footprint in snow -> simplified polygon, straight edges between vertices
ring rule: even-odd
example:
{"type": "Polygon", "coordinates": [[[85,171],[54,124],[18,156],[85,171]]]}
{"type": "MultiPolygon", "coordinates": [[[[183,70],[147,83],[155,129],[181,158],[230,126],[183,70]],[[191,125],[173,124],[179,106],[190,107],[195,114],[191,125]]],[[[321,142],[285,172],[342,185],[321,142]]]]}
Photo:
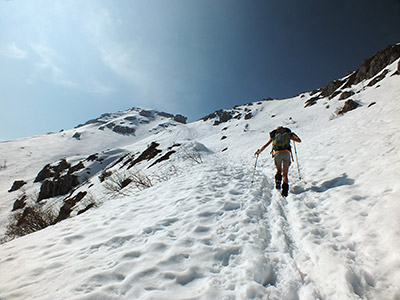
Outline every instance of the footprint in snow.
{"type": "Polygon", "coordinates": [[[142,253],[139,251],[132,251],[125,253],[122,257],[122,259],[131,260],[131,259],[135,259],[140,257],[142,253]]]}
{"type": "Polygon", "coordinates": [[[63,239],[63,243],[67,245],[71,244],[76,241],[79,241],[85,238],[85,236],[81,235],[73,235],[68,237],[67,237],[63,239]]]}
{"type": "Polygon", "coordinates": [[[230,189],[232,190],[229,190],[229,193],[232,195],[236,195],[234,196],[238,195],[242,195],[244,193],[242,191],[234,189],[230,189]]]}
{"type": "Polygon", "coordinates": [[[200,233],[198,234],[206,233],[210,231],[210,227],[204,226],[197,226],[194,230],[195,233],[200,233]]]}
{"type": "Polygon", "coordinates": [[[174,254],[168,257],[167,259],[160,262],[159,265],[164,266],[173,265],[177,265],[182,263],[189,258],[189,254],[185,253],[176,253],[178,254],[174,254]]]}
{"type": "Polygon", "coordinates": [[[226,202],[225,202],[222,208],[222,210],[226,211],[230,211],[235,210],[240,208],[240,204],[238,203],[228,201],[226,202]]]}

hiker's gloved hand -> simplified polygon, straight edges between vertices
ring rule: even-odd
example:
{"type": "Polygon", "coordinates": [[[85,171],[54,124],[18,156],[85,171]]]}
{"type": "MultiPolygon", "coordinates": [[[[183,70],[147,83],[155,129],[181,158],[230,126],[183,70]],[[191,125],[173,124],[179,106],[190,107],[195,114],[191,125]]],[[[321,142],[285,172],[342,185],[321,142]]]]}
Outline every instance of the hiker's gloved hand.
{"type": "Polygon", "coordinates": [[[259,155],[260,151],[260,149],[258,149],[255,153],[254,155],[259,155]]]}

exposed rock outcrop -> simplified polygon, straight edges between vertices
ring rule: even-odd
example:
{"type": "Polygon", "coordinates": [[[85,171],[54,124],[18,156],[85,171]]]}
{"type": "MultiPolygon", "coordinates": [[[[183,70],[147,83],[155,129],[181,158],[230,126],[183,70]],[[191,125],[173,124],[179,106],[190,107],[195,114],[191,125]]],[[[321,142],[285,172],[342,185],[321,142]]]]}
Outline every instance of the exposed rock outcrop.
{"type": "Polygon", "coordinates": [[[172,150],[168,152],[164,155],[158,159],[147,168],[149,168],[155,165],[156,165],[156,164],[169,159],[171,155],[175,153],[176,151],[174,150],[172,150]]]}
{"type": "Polygon", "coordinates": [[[112,130],[113,131],[120,134],[127,135],[131,135],[135,134],[136,130],[137,129],[127,126],[126,126],[117,125],[113,127],[112,130]]]}
{"type": "Polygon", "coordinates": [[[68,173],[69,174],[76,172],[85,168],[85,166],[82,161],[77,164],[69,168],[68,173]]]}
{"type": "Polygon", "coordinates": [[[343,100],[348,98],[354,95],[356,93],[352,91],[346,91],[344,92],[340,95],[339,100],[343,100]]]}
{"type": "Polygon", "coordinates": [[[139,157],[132,161],[128,168],[129,169],[138,163],[144,160],[149,160],[153,158],[158,154],[162,152],[159,148],[158,150],[157,147],[161,144],[154,142],[151,143],[151,144],[139,157]]]}
{"type": "Polygon", "coordinates": [[[51,177],[55,177],[55,178],[59,177],[62,172],[67,169],[71,167],[71,165],[64,159],[59,162],[59,164],[55,166],[51,166],[50,164],[47,164],[38,174],[34,181],[35,182],[41,182],[46,179],[51,177]]]}
{"type": "Polygon", "coordinates": [[[351,99],[350,99],[346,101],[343,107],[338,113],[338,115],[343,115],[343,114],[352,110],[356,109],[359,105],[358,103],[351,99]]]}
{"type": "Polygon", "coordinates": [[[233,118],[232,112],[231,114],[230,112],[220,109],[222,110],[215,111],[215,112],[201,119],[204,121],[208,121],[206,120],[218,118],[214,123],[213,125],[218,125],[222,123],[226,122],[233,118]]]}
{"type": "Polygon", "coordinates": [[[174,118],[174,115],[169,113],[163,112],[156,112],[158,115],[163,117],[170,118],[174,118]]]}
{"type": "Polygon", "coordinates": [[[139,112],[139,115],[144,117],[149,118],[153,116],[153,112],[152,111],[142,110],[139,112]]]}
{"type": "Polygon", "coordinates": [[[59,214],[55,220],[54,223],[57,223],[69,217],[72,211],[72,208],[80,201],[86,196],[87,192],[86,191],[84,192],[80,192],[75,196],[71,198],[69,198],[64,201],[64,205],[60,208],[59,214]]]}
{"type": "MultiPolygon", "coordinates": [[[[305,102],[305,108],[316,104],[319,99],[327,97],[331,99],[340,94],[339,88],[344,89],[348,88],[361,82],[372,78],[381,72],[381,71],[400,57],[400,44],[390,46],[383,50],[378,52],[370,58],[365,60],[357,70],[343,80],[334,80],[322,88],[314,91],[309,94],[312,96],[318,94],[305,102]]],[[[371,81],[367,86],[372,86],[381,80],[386,76],[387,72],[383,72],[381,75],[371,81]]],[[[398,70],[396,73],[400,73],[400,63],[399,61],[398,70]]]]}
{"type": "Polygon", "coordinates": [[[81,136],[81,133],[77,132],[71,137],[76,139],[79,140],[80,140],[81,136]]]}
{"type": "Polygon", "coordinates": [[[53,197],[67,194],[75,187],[80,184],[77,176],[69,174],[66,175],[62,176],[53,180],[46,179],[42,184],[40,190],[38,198],[38,202],[44,199],[52,198],[53,197]]]}
{"type": "Polygon", "coordinates": [[[330,83],[322,88],[321,87],[321,92],[320,97],[327,97],[334,93],[337,89],[343,85],[344,81],[338,80],[337,80],[330,82],[330,83]]]}
{"type": "Polygon", "coordinates": [[[11,192],[19,190],[22,186],[26,184],[28,182],[26,182],[22,180],[18,180],[14,181],[14,182],[12,186],[8,192],[11,192]]]}
{"type": "Polygon", "coordinates": [[[246,120],[248,120],[252,118],[253,116],[253,114],[251,113],[247,113],[244,118],[246,120]]]}
{"type": "Polygon", "coordinates": [[[22,197],[18,199],[14,202],[12,211],[16,211],[16,210],[24,208],[26,204],[25,199],[26,201],[27,197],[28,196],[24,195],[22,197]]]}
{"type": "Polygon", "coordinates": [[[186,124],[187,120],[187,117],[186,117],[182,115],[178,114],[174,116],[174,120],[177,122],[181,123],[186,124]]]}
{"type": "Polygon", "coordinates": [[[394,45],[390,46],[383,50],[378,52],[370,58],[364,61],[358,70],[355,71],[348,79],[345,86],[346,87],[357,84],[366,79],[370,79],[376,75],[386,67],[392,63],[400,57],[400,45],[394,45]]]}
{"type": "Polygon", "coordinates": [[[388,71],[387,69],[383,71],[382,74],[379,75],[374,78],[369,82],[367,86],[370,87],[374,86],[375,84],[384,79],[389,72],[389,69],[388,71]]]}
{"type": "Polygon", "coordinates": [[[317,102],[320,98],[319,96],[315,96],[309,99],[305,102],[305,107],[309,107],[316,104],[317,102]]]}

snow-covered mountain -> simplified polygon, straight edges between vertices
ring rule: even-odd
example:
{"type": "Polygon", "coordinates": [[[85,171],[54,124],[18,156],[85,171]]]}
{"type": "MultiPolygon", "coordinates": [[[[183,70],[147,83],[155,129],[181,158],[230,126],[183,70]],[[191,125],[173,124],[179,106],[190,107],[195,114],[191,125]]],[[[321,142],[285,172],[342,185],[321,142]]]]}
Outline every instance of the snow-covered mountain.
{"type": "Polygon", "coordinates": [[[262,100],[213,113],[187,125],[184,117],[141,108],[105,115],[70,130],[35,137],[0,143],[0,223],[3,242],[0,246],[0,299],[308,299],[400,299],[400,183],[400,120],[400,44],[383,50],[364,62],[358,70],[317,90],[282,100],[262,100]],[[290,194],[285,200],[274,188],[274,165],[267,149],[256,161],[253,153],[266,142],[270,131],[279,125],[290,127],[304,141],[296,146],[297,154],[290,170],[290,194]],[[45,229],[18,237],[42,227],[45,229]]]}

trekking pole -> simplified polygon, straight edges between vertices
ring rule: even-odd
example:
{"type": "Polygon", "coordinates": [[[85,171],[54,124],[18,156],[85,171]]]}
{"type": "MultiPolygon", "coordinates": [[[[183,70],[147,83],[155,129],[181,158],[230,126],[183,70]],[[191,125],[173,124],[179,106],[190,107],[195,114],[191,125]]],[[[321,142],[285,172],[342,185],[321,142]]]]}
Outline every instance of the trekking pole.
{"type": "Polygon", "coordinates": [[[256,168],[259,154],[257,154],[256,157],[255,163],[253,171],[252,179],[251,182],[251,186],[253,184],[255,175],[256,168]]]}
{"type": "Polygon", "coordinates": [[[298,156],[296,146],[295,147],[296,142],[293,142],[295,151],[296,159],[297,168],[299,177],[299,180],[301,180],[300,167],[299,169],[298,156]]]}

